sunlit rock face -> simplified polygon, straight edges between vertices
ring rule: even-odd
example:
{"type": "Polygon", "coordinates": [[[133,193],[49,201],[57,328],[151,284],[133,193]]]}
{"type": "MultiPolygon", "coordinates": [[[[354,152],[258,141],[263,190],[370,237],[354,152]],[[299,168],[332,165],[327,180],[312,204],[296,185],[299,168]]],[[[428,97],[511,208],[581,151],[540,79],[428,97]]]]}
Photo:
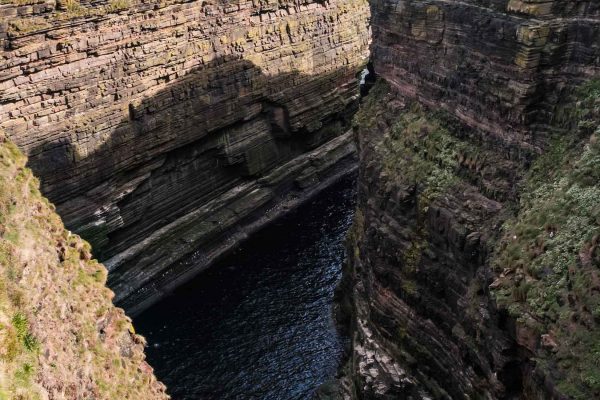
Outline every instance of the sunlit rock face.
{"type": "Polygon", "coordinates": [[[205,263],[270,218],[266,211],[276,215],[287,197],[300,198],[354,167],[354,149],[350,134],[345,134],[349,119],[356,107],[358,89],[355,75],[367,60],[369,40],[369,7],[365,0],[337,0],[324,2],[248,1],[237,2],[177,1],[148,2],[114,1],[107,2],[33,2],[0,5],[0,42],[3,46],[0,55],[0,124],[10,138],[29,155],[31,167],[41,180],[43,192],[53,201],[68,227],[91,241],[95,252],[111,270],[110,282],[122,304],[140,303],[153,296],[176,275],[184,275],[185,269],[165,277],[164,270],[202,245],[198,263],[205,263]],[[146,290],[128,299],[141,286],[146,290]],[[159,273],[165,282],[155,280],[159,273]]]}
{"type": "Polygon", "coordinates": [[[595,254],[600,226],[596,202],[586,200],[597,196],[598,151],[600,52],[600,3],[590,1],[403,1],[372,1],[372,61],[379,80],[362,105],[354,124],[360,154],[358,208],[348,247],[348,267],[340,290],[348,296],[340,302],[355,337],[348,368],[354,394],[363,399],[431,398],[542,399],[594,398],[600,395],[597,370],[587,352],[598,339],[600,330],[593,310],[598,306],[595,254]]]}

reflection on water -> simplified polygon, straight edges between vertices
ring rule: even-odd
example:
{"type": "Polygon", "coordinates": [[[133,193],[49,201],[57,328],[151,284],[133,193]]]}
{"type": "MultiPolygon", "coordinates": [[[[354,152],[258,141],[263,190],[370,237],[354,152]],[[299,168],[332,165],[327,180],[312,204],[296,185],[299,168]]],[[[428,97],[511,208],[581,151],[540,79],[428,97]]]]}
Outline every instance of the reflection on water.
{"type": "Polygon", "coordinates": [[[318,385],[335,375],[342,353],[342,340],[333,325],[331,310],[334,289],[340,277],[343,257],[343,240],[352,218],[355,194],[354,179],[345,179],[318,195],[315,199],[259,233],[242,245],[240,249],[136,318],[136,327],[148,340],[148,360],[175,400],[192,399],[309,399],[318,385]]]}

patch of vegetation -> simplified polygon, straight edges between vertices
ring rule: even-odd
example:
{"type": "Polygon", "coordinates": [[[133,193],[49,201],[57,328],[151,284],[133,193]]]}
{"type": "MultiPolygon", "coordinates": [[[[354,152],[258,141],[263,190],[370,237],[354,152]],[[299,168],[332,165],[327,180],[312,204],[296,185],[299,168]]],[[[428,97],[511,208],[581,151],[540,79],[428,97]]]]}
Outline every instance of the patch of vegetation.
{"type": "Polygon", "coordinates": [[[517,216],[505,224],[503,237],[496,250],[493,265],[497,272],[502,272],[500,286],[494,291],[498,304],[507,308],[512,315],[520,321],[531,318],[537,322],[544,332],[551,332],[557,344],[554,357],[544,364],[549,370],[558,369],[562,371],[558,383],[560,390],[576,399],[587,399],[591,393],[600,392],[600,280],[600,81],[593,81],[580,89],[574,111],[570,113],[575,119],[568,134],[555,137],[546,152],[535,161],[523,185],[520,209],[517,216]]]}
{"type": "Polygon", "coordinates": [[[418,287],[417,278],[423,252],[428,248],[427,214],[430,206],[439,196],[463,187],[464,183],[458,172],[467,158],[477,160],[479,151],[474,146],[460,139],[450,131],[458,128],[453,125],[454,120],[449,118],[442,112],[432,112],[416,102],[405,105],[397,105],[392,111],[387,109],[388,101],[394,101],[387,94],[390,90],[388,84],[381,80],[375,84],[355,118],[355,123],[361,131],[379,131],[383,133],[379,142],[363,144],[376,147],[372,153],[381,157],[382,175],[388,184],[409,191],[414,191],[417,208],[416,224],[409,247],[402,252],[402,292],[409,297],[418,296],[418,287]]]}
{"type": "Polygon", "coordinates": [[[110,0],[107,9],[110,12],[116,12],[130,8],[130,4],[129,0],[110,0]]]}
{"type": "Polygon", "coordinates": [[[24,34],[42,30],[50,28],[52,26],[50,22],[43,18],[37,17],[30,18],[18,18],[12,19],[8,22],[9,32],[16,33],[20,33],[24,34]]]}
{"type": "MultiPolygon", "coordinates": [[[[413,193],[417,206],[416,224],[413,228],[409,245],[399,254],[402,276],[400,286],[403,294],[408,298],[419,296],[418,271],[422,256],[429,246],[428,213],[431,204],[439,200],[441,196],[464,189],[467,184],[476,185],[485,190],[481,182],[481,169],[495,157],[489,155],[488,150],[462,137],[461,133],[464,128],[455,118],[442,111],[432,111],[415,101],[404,104],[391,104],[397,100],[394,94],[389,95],[390,88],[384,80],[379,80],[374,86],[362,105],[354,120],[355,129],[361,132],[380,132],[380,135],[374,135],[378,140],[361,142],[360,146],[372,146],[375,150],[368,152],[381,158],[377,164],[382,166],[381,176],[383,180],[382,187],[393,187],[392,191],[400,190],[413,193]]],[[[358,255],[359,247],[355,244],[355,251],[358,255]]]]}
{"type": "Polygon", "coordinates": [[[15,373],[15,380],[18,381],[21,385],[25,386],[29,386],[32,377],[34,372],[34,368],[31,364],[27,363],[24,363],[15,373]]]}
{"type": "Polygon", "coordinates": [[[76,14],[77,13],[81,13],[83,8],[78,0],[61,0],[57,3],[61,6],[65,8],[68,13],[76,14]]]}

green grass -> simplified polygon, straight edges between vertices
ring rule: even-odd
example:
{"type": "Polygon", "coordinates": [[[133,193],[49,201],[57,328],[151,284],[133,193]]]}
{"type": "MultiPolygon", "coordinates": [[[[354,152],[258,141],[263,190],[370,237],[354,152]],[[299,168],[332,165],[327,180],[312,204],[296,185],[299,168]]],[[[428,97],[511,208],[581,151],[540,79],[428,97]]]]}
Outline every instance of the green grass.
{"type": "Polygon", "coordinates": [[[37,352],[39,349],[39,344],[37,340],[34,336],[29,330],[29,324],[26,318],[21,313],[17,313],[13,316],[12,323],[13,327],[15,328],[17,340],[22,343],[23,347],[30,352],[37,352]]]}
{"type": "Polygon", "coordinates": [[[21,338],[25,336],[27,334],[29,327],[28,323],[25,317],[21,313],[17,313],[13,316],[12,320],[12,324],[16,331],[18,337],[21,338]]]}

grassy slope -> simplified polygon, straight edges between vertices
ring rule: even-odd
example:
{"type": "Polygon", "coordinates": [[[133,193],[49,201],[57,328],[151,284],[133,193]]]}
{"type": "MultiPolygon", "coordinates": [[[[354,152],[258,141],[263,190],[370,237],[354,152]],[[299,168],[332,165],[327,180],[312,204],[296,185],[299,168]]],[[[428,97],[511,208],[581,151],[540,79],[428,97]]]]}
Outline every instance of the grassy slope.
{"type": "Polygon", "coordinates": [[[0,399],[84,398],[89,399],[166,399],[163,385],[154,378],[152,370],[144,360],[143,338],[135,334],[130,320],[122,311],[111,304],[113,293],[105,287],[106,269],[91,257],[89,244],[65,229],[53,206],[38,191],[39,183],[25,166],[26,159],[13,144],[7,141],[0,132],[0,399]]]}

